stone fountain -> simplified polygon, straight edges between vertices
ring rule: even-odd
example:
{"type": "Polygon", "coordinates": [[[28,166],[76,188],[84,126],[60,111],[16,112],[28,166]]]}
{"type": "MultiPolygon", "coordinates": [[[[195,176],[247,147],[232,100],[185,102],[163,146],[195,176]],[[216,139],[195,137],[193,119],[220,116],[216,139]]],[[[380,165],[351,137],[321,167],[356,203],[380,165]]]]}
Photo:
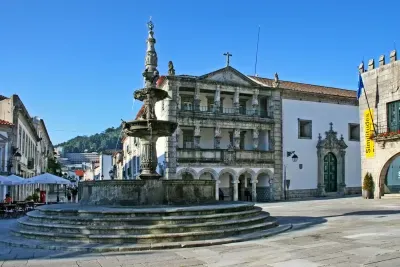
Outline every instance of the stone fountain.
{"type": "Polygon", "coordinates": [[[136,121],[123,122],[123,130],[127,135],[140,138],[141,143],[141,173],[138,180],[125,180],[86,181],[79,183],[79,203],[58,204],[41,206],[30,212],[11,227],[9,236],[2,236],[1,242],[15,246],[78,251],[91,251],[96,252],[159,249],[202,246],[243,241],[269,236],[290,229],[291,225],[278,225],[277,219],[250,202],[217,202],[215,191],[215,180],[196,180],[164,179],[156,172],[157,162],[156,142],[159,137],[172,135],[177,127],[175,122],[158,120],[154,110],[156,102],[168,97],[168,93],[155,87],[159,75],[157,68],[157,55],[155,50],[154,27],[153,22],[148,22],[149,31],[144,76],[145,88],[135,91],[134,98],[144,102],[144,114],[136,121]]]}
{"type": "Polygon", "coordinates": [[[157,160],[156,143],[159,137],[170,136],[174,133],[177,127],[177,122],[158,120],[155,113],[155,103],[169,97],[167,92],[161,89],[156,88],[156,84],[159,77],[159,73],[157,69],[158,63],[157,54],[155,48],[156,41],[154,37],[154,24],[150,21],[148,24],[149,33],[147,41],[147,48],[145,60],[145,68],[143,75],[145,82],[145,88],[134,91],[134,99],[144,102],[144,111],[142,115],[138,120],[127,122],[123,122],[123,131],[128,136],[140,138],[141,150],[140,158],[141,156],[140,166],[141,170],[140,179],[158,179],[162,177],[156,172],[157,164],[157,160]]]}

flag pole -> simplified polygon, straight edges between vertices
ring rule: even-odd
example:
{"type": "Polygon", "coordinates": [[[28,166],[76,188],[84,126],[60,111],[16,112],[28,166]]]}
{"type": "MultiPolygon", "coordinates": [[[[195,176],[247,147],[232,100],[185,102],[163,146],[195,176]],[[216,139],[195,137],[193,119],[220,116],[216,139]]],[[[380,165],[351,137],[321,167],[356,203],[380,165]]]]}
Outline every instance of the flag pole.
{"type": "MultiPolygon", "coordinates": [[[[369,112],[372,122],[375,134],[376,136],[377,134],[377,133],[373,117],[371,113],[371,111],[369,103],[366,92],[365,87],[363,84],[364,89],[363,87],[363,89],[367,104],[368,108],[370,112],[369,112]]],[[[361,73],[360,72],[361,81],[362,79],[361,73]]]]}

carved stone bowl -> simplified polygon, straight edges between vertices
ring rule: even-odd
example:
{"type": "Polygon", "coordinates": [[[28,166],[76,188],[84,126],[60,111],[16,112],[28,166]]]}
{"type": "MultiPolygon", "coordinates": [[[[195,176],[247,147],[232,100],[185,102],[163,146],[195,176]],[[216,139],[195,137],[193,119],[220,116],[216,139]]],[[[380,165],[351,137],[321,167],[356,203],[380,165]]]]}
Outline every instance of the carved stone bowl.
{"type": "Polygon", "coordinates": [[[149,88],[145,88],[137,90],[134,93],[134,97],[136,100],[143,101],[146,99],[148,94],[151,94],[155,102],[160,101],[164,99],[169,97],[168,92],[161,89],[155,88],[156,87],[153,87],[149,88]]]}
{"type": "Polygon", "coordinates": [[[177,123],[175,122],[160,120],[137,120],[131,121],[126,122],[123,129],[124,133],[129,136],[142,138],[140,137],[150,137],[150,130],[147,123],[150,123],[152,128],[152,133],[153,137],[171,136],[177,128],[177,123]]]}

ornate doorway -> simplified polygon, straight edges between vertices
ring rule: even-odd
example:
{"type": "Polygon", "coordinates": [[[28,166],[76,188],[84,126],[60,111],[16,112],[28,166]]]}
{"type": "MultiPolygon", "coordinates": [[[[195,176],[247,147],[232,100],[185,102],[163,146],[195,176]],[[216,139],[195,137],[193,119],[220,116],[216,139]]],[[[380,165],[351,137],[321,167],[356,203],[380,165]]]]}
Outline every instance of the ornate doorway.
{"type": "Polygon", "coordinates": [[[330,152],[324,156],[324,176],[325,192],[337,192],[337,160],[334,154],[330,152]]]}
{"type": "Polygon", "coordinates": [[[342,195],[346,194],[346,183],[345,172],[346,168],[345,164],[346,150],[347,146],[344,140],[343,136],[337,137],[337,133],[333,129],[333,124],[330,123],[329,131],[325,131],[325,137],[323,140],[321,135],[319,134],[317,146],[318,170],[318,179],[317,188],[319,196],[326,196],[326,192],[342,195]]]}

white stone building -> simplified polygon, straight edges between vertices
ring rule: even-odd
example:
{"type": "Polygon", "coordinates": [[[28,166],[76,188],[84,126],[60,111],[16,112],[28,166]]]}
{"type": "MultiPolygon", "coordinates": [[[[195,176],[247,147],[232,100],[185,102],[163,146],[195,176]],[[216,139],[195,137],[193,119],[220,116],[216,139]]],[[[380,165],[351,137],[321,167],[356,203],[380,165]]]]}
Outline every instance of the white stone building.
{"type": "MultiPolygon", "coordinates": [[[[279,81],[279,86],[281,90],[282,104],[282,122],[283,180],[290,180],[288,197],[297,198],[316,196],[351,194],[357,194],[361,193],[360,181],[361,171],[359,115],[358,104],[355,91],[293,82],[279,81]],[[293,162],[292,157],[295,153],[298,158],[297,162],[293,162]]],[[[266,86],[271,85],[274,80],[263,78],[251,77],[266,86]]]]}
{"type": "MultiPolygon", "coordinates": [[[[216,197],[222,191],[225,200],[255,200],[260,201],[279,200],[284,197],[284,180],[291,180],[289,196],[296,197],[335,195],[360,191],[360,158],[358,111],[355,91],[281,81],[276,73],[274,80],[244,75],[229,65],[229,52],[228,54],[227,67],[200,76],[176,75],[171,61],[169,65],[168,76],[161,76],[157,83],[158,87],[168,92],[169,98],[156,103],[155,112],[158,119],[177,122],[178,128],[171,137],[160,137],[157,142],[158,172],[166,179],[216,179],[216,197]],[[298,163],[289,162],[288,154],[300,158],[298,163]]],[[[126,177],[126,168],[132,168],[133,157],[138,158],[140,154],[140,141],[133,138],[125,138],[123,152],[115,159],[117,176],[126,177]]],[[[143,112],[142,108],[135,119],[141,118],[143,112]]],[[[157,54],[153,49],[147,53],[157,54]]],[[[131,170],[129,177],[135,178],[131,170]]]]}

